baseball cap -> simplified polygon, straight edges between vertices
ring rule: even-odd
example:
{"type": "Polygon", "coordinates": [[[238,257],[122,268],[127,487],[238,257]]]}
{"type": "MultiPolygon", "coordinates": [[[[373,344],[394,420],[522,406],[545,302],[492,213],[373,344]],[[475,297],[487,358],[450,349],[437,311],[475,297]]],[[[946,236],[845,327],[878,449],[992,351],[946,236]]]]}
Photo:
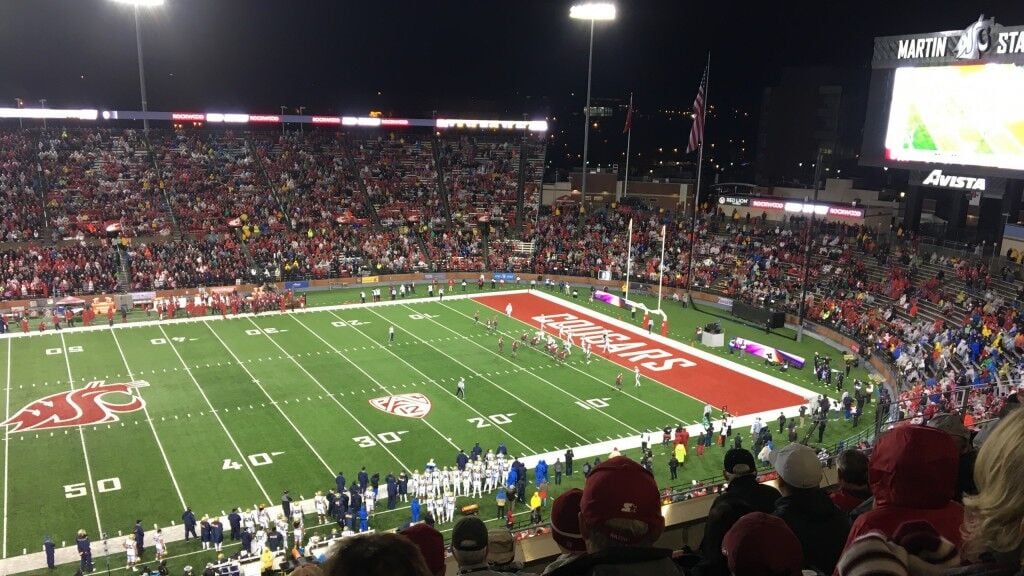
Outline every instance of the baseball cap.
{"type": "Polygon", "coordinates": [[[732,448],[725,453],[723,469],[728,473],[733,474],[749,474],[756,472],[756,466],[753,454],[748,450],[740,448],[732,448]]]}
{"type": "Polygon", "coordinates": [[[469,551],[476,551],[481,550],[488,545],[488,532],[486,526],[480,518],[475,516],[470,516],[461,519],[454,527],[452,535],[452,546],[454,550],[469,551]]]}
{"type": "Polygon", "coordinates": [[[761,512],[752,512],[740,518],[727,532],[722,543],[722,553],[725,557],[731,573],[736,576],[763,576],[800,575],[803,562],[802,546],[796,536],[784,521],[778,517],[761,512]]]}
{"type": "MultiPolygon", "coordinates": [[[[661,502],[657,486],[652,474],[633,460],[625,456],[621,456],[604,461],[593,468],[587,478],[581,500],[581,520],[590,526],[604,526],[609,520],[618,519],[638,520],[648,525],[650,532],[660,534],[664,527],[664,519],[661,513],[661,502]]],[[[632,544],[642,539],[634,534],[609,529],[608,536],[613,539],[626,544],[632,544]]]]}
{"type": "Polygon", "coordinates": [[[570,552],[586,552],[586,546],[580,531],[579,515],[580,511],[580,504],[583,494],[582,490],[574,488],[563,493],[553,501],[550,517],[553,538],[559,546],[570,552]]]}
{"type": "Polygon", "coordinates": [[[776,470],[783,481],[794,488],[805,489],[820,487],[822,468],[815,451],[810,447],[794,442],[773,453],[770,459],[776,470]]]}
{"type": "Polygon", "coordinates": [[[506,529],[488,531],[488,544],[487,563],[505,564],[513,561],[515,556],[515,540],[510,531],[506,529]]]}
{"type": "Polygon", "coordinates": [[[948,413],[934,415],[926,424],[926,426],[938,429],[943,431],[958,439],[969,442],[971,433],[964,425],[961,418],[958,414],[948,413]]]}
{"type": "Polygon", "coordinates": [[[436,575],[443,574],[445,570],[445,557],[443,536],[434,528],[425,524],[419,523],[399,532],[419,548],[431,573],[436,575]]]}

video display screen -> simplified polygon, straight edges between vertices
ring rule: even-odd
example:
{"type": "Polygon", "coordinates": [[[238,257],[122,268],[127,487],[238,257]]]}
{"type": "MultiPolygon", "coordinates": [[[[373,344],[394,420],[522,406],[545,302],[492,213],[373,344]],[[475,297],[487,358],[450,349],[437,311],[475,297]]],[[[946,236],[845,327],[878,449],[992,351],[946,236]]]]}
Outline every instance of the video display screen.
{"type": "Polygon", "coordinates": [[[901,68],[895,69],[885,137],[885,162],[895,162],[955,164],[1009,170],[1024,170],[1024,107],[1021,96],[1024,92],[1024,67],[1008,64],[901,68]]]}

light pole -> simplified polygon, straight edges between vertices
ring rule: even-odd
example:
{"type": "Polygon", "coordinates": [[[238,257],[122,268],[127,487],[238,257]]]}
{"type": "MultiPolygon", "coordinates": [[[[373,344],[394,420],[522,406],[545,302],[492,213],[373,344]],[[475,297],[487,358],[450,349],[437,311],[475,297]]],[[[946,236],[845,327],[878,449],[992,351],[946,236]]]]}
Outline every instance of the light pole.
{"type": "MultiPolygon", "coordinates": [[[[140,91],[142,111],[145,116],[148,108],[143,58],[143,52],[141,30],[139,18],[139,7],[155,7],[163,4],[165,0],[110,0],[112,1],[133,6],[137,48],[137,56],[139,72],[140,91]]],[[[148,119],[144,116],[143,121],[144,132],[148,137],[148,119]]]]}
{"type": "Polygon", "coordinates": [[[282,132],[286,132],[286,126],[284,122],[284,117],[286,112],[287,106],[283,105],[279,106],[281,112],[282,128],[282,132]]]}
{"type": "MultiPolygon", "coordinates": [[[[44,98],[39,100],[41,109],[45,109],[46,105],[47,99],[44,98]]],[[[47,128],[47,125],[46,118],[44,115],[43,120],[43,124],[44,132],[47,128]]]]}
{"type": "Polygon", "coordinates": [[[595,21],[610,21],[616,18],[616,6],[610,3],[594,2],[589,2],[573,5],[570,9],[570,18],[590,21],[590,32],[588,62],[587,89],[585,108],[585,125],[582,174],[581,179],[581,201],[583,206],[587,206],[587,181],[589,133],[590,128],[592,65],[595,21]]]}

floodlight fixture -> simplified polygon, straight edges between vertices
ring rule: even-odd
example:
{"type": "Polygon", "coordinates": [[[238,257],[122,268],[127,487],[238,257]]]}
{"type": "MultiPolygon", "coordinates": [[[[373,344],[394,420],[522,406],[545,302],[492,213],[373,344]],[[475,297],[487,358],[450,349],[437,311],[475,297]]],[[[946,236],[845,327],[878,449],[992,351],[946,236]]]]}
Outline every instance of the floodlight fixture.
{"type": "Polygon", "coordinates": [[[586,2],[571,6],[570,11],[570,18],[595,21],[609,21],[616,19],[616,7],[614,3],[600,2],[586,2]]]}

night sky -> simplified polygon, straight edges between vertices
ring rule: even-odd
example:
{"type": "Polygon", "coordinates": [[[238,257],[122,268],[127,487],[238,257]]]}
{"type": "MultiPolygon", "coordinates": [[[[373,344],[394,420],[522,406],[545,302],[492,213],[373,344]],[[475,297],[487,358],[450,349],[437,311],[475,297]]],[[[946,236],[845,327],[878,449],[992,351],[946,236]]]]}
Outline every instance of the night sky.
{"type": "MultiPolygon", "coordinates": [[[[396,116],[429,117],[431,112],[512,118],[553,116],[582,109],[585,91],[588,23],[568,19],[569,2],[558,0],[325,1],[321,0],[166,0],[165,6],[141,11],[150,110],[212,110],[278,113],[280,105],[307,106],[307,112],[361,114],[377,109],[396,116]]],[[[866,69],[874,36],[963,28],[983,12],[1005,24],[1024,24],[1024,3],[929,0],[770,2],[636,0],[618,3],[618,20],[598,25],[595,43],[593,97],[624,99],[634,90],[640,111],[690,107],[709,49],[712,54],[710,101],[719,106],[757,114],[762,88],[776,82],[784,66],[823,65],[866,69]]],[[[105,0],[3,0],[0,6],[0,106],[19,96],[32,106],[45,97],[50,107],[140,108],[132,8],[105,0]]],[[[684,144],[688,122],[679,138],[684,144]]]]}

